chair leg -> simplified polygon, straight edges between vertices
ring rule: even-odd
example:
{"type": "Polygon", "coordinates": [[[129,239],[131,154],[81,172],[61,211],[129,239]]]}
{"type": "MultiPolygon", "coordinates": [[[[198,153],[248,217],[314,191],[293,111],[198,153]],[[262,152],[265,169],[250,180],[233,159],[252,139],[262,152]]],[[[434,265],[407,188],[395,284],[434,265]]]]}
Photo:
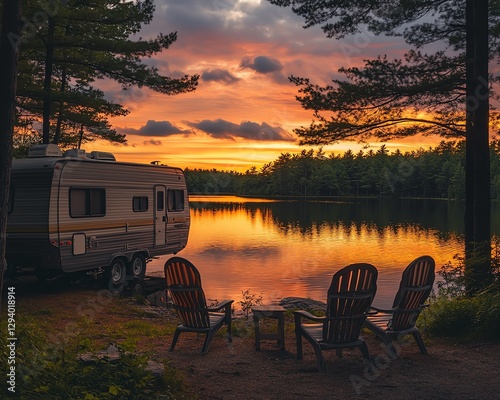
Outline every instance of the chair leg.
{"type": "Polygon", "coordinates": [[[181,332],[179,329],[176,329],[176,330],[173,337],[172,343],[170,347],[169,351],[173,351],[176,345],[176,344],[181,332]]]}
{"type": "Polygon", "coordinates": [[[417,330],[416,330],[412,332],[412,334],[422,354],[428,354],[427,348],[426,347],[421,336],[419,331],[417,330]]]}
{"type": "Polygon", "coordinates": [[[227,333],[228,341],[231,342],[232,342],[232,327],[231,308],[231,304],[228,304],[225,309],[225,321],[227,325],[227,333]]]}
{"type": "Polygon", "coordinates": [[[370,357],[369,353],[368,348],[365,342],[363,342],[359,347],[361,352],[367,368],[368,368],[369,372],[373,372],[373,364],[370,357]]]}
{"type": "Polygon", "coordinates": [[[386,352],[391,359],[397,359],[398,357],[398,352],[394,346],[393,340],[391,336],[387,334],[383,333],[385,334],[378,336],[383,342],[383,347],[386,352]]]}
{"type": "Polygon", "coordinates": [[[214,335],[215,331],[216,330],[212,330],[208,332],[206,336],[202,350],[202,353],[205,354],[207,353],[209,345],[214,335]]]}
{"type": "Polygon", "coordinates": [[[296,332],[296,340],[297,356],[297,360],[301,360],[303,358],[302,345],[302,336],[300,333],[296,332]]]}
{"type": "Polygon", "coordinates": [[[321,348],[319,345],[313,345],[313,346],[317,360],[317,367],[319,372],[325,372],[326,370],[325,362],[324,359],[321,348]]]}
{"type": "Polygon", "coordinates": [[[342,358],[343,356],[342,350],[343,349],[340,348],[336,349],[336,353],[337,357],[342,358]]]}
{"type": "Polygon", "coordinates": [[[385,330],[376,325],[367,319],[364,324],[365,327],[374,333],[377,337],[383,341],[385,349],[388,354],[390,358],[395,359],[397,358],[397,352],[393,345],[391,337],[387,334],[385,330]]]}
{"type": "MultiPolygon", "coordinates": [[[[307,334],[305,334],[304,337],[311,345],[313,348],[316,356],[317,362],[317,368],[319,372],[325,372],[326,370],[324,358],[322,352],[321,346],[318,341],[313,338],[307,334]]],[[[302,359],[302,335],[300,335],[300,331],[296,329],[297,339],[297,358],[298,360],[302,359]]]]}

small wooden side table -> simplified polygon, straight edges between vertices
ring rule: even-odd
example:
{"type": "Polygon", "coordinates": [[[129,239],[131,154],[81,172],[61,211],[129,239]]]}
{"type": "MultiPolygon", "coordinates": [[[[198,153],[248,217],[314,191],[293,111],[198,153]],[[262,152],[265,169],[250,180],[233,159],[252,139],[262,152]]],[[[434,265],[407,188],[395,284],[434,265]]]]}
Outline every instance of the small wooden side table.
{"type": "Polygon", "coordinates": [[[284,320],[285,308],[281,306],[257,306],[252,308],[255,333],[255,339],[256,351],[260,350],[260,342],[265,339],[276,340],[281,351],[285,349],[285,322],[284,320]],[[260,333],[260,320],[264,318],[277,319],[278,324],[276,333],[260,333]]]}

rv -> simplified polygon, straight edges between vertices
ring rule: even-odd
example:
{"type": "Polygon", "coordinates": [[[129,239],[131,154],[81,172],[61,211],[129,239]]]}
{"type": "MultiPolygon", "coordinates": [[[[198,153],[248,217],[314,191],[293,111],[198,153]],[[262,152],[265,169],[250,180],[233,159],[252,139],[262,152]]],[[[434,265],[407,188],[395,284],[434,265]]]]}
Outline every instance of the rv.
{"type": "Polygon", "coordinates": [[[111,153],[95,152],[87,153],[83,150],[69,150],[63,154],[56,145],[36,145],[29,150],[28,159],[13,159],[8,206],[7,241],[6,259],[10,271],[30,270],[42,277],[66,273],[97,271],[106,272],[112,285],[119,285],[132,278],[140,279],[144,277],[147,262],[156,256],[177,253],[187,245],[190,219],[187,189],[182,169],[163,165],[117,162],[111,153]]]}

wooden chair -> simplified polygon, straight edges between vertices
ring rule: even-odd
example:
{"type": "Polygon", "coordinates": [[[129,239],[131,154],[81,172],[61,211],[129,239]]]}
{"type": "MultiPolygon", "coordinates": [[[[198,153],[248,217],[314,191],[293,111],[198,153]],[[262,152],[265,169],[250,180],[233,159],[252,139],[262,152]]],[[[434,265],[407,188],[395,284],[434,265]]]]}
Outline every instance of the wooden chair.
{"type": "Polygon", "coordinates": [[[172,257],[166,263],[164,267],[166,282],[166,289],[170,294],[174,309],[175,308],[182,323],[176,328],[170,350],[173,351],[181,332],[194,332],[206,334],[206,338],[201,352],[205,354],[208,350],[209,345],[215,333],[225,324],[227,325],[227,333],[229,342],[232,342],[231,329],[231,307],[234,300],[227,300],[223,301],[216,306],[208,307],[202,287],[200,274],[194,265],[186,259],[179,257],[172,257]],[[223,314],[218,311],[224,310],[223,314]]]}
{"type": "Polygon", "coordinates": [[[317,367],[320,372],[326,371],[322,350],[335,350],[338,356],[342,357],[342,348],[359,347],[367,366],[371,368],[371,363],[366,343],[360,338],[360,332],[376,292],[377,269],[369,264],[360,263],[349,265],[334,274],[327,296],[327,304],[326,315],[322,317],[317,317],[305,311],[294,311],[297,346],[297,359],[302,359],[302,336],[313,346],[317,360],[317,367]],[[302,320],[312,321],[317,323],[302,323],[302,320]]]}
{"type": "Polygon", "coordinates": [[[383,309],[372,306],[372,310],[376,311],[377,314],[368,318],[365,322],[365,326],[383,340],[389,354],[393,358],[397,358],[397,352],[391,340],[410,334],[413,336],[422,354],[428,353],[419,331],[415,324],[420,313],[426,307],[425,303],[429,296],[433,287],[435,276],[435,262],[431,256],[422,256],[412,261],[404,271],[402,277],[399,288],[397,292],[391,309],[383,309]]]}

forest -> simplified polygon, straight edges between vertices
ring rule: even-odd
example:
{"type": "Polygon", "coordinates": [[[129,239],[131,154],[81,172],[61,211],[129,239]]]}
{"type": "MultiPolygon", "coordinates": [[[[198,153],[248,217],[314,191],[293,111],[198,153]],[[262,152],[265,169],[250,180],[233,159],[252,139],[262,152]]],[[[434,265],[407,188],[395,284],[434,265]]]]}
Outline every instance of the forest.
{"type": "MultiPolygon", "coordinates": [[[[465,141],[442,141],[435,147],[402,153],[399,149],[391,153],[383,143],[378,150],[359,151],[355,153],[350,150],[338,155],[331,154],[327,156],[322,148],[305,150],[295,154],[283,153],[275,160],[266,164],[258,170],[255,166],[243,173],[232,171],[197,169],[186,169],[185,173],[188,189],[191,194],[220,194],[253,195],[275,197],[326,197],[343,196],[410,197],[452,199],[460,200],[465,198],[465,141]]],[[[490,141],[491,170],[491,197],[495,200],[500,192],[500,140],[490,141]]]]}

